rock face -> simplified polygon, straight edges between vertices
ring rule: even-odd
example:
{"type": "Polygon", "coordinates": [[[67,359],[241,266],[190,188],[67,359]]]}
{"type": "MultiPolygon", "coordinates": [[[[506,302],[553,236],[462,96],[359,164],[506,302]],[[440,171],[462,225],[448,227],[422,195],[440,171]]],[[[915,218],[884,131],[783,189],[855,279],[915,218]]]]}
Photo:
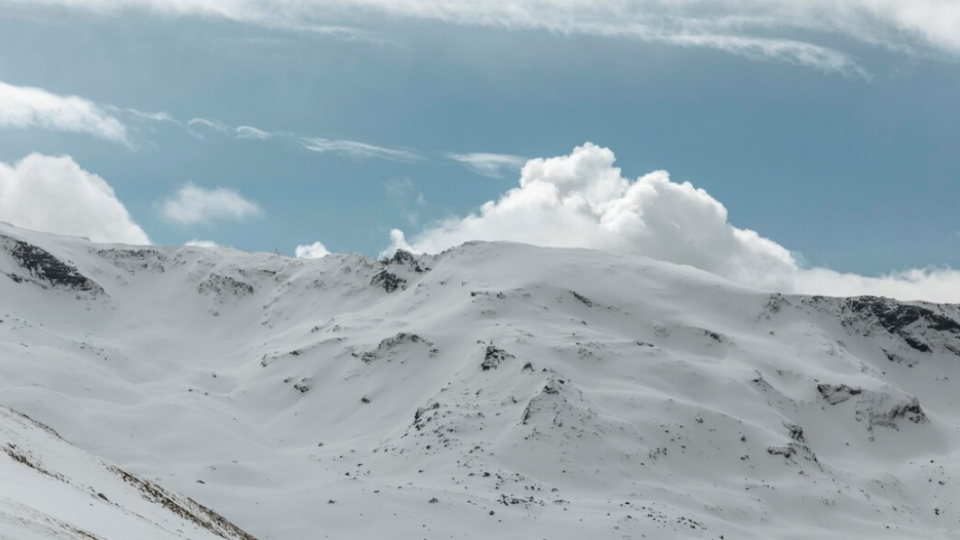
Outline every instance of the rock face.
{"type": "Polygon", "coordinates": [[[213,274],[201,283],[198,287],[199,294],[208,294],[212,295],[221,303],[236,299],[241,299],[254,294],[254,288],[249,284],[229,276],[213,274]]]}
{"type": "MultiPolygon", "coordinates": [[[[924,306],[900,303],[894,300],[869,296],[845,299],[843,306],[845,324],[853,324],[858,321],[864,321],[878,326],[890,334],[898,336],[912,349],[925,353],[930,353],[932,349],[926,338],[929,333],[950,335],[960,337],[960,323],[955,317],[924,306]]],[[[951,351],[958,354],[955,347],[951,346],[951,351]]]]}
{"type": "Polygon", "coordinates": [[[832,385],[822,383],[817,386],[818,391],[830,405],[838,405],[852,399],[855,403],[854,408],[856,420],[864,425],[873,440],[873,427],[877,426],[898,429],[898,421],[902,419],[916,424],[928,422],[917,398],[891,387],[875,391],[858,388],[852,388],[844,384],[832,385]]]}
{"type": "Polygon", "coordinates": [[[412,254],[402,250],[398,250],[392,258],[380,262],[384,266],[371,280],[372,285],[379,286],[389,293],[395,292],[396,290],[405,288],[410,274],[422,274],[430,270],[422,266],[420,261],[412,254]]]}
{"type": "MultiPolygon", "coordinates": [[[[0,242],[21,269],[27,273],[32,280],[44,286],[75,291],[88,292],[99,292],[103,290],[94,282],[80,273],[76,267],[59,259],[40,247],[10,237],[0,235],[0,242]]],[[[24,280],[21,274],[9,271],[8,276],[15,281],[19,282],[24,280]]]]}
{"type": "Polygon", "coordinates": [[[339,254],[309,261],[222,249],[103,246],[1,226],[0,272],[22,280],[0,278],[0,403],[50,425],[79,448],[70,447],[42,428],[8,438],[0,418],[0,537],[20,539],[245,538],[243,532],[277,540],[308,538],[649,538],[765,540],[769,538],[949,539],[960,520],[960,358],[960,307],[874,298],[828,298],[758,292],[694,270],[628,255],[474,242],[436,255],[399,254],[386,260],[339,254]],[[107,302],[76,301],[91,296],[98,286],[107,302]],[[213,511],[243,531],[221,525],[213,511]]]}

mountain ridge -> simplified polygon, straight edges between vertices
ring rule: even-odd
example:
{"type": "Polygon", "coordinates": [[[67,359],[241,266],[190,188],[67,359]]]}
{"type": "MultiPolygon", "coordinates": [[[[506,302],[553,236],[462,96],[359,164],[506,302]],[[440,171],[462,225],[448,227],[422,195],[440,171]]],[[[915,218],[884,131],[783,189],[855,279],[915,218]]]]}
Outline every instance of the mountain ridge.
{"type": "Polygon", "coordinates": [[[0,402],[49,424],[83,448],[198,500],[262,539],[366,536],[402,538],[577,537],[777,538],[956,538],[960,497],[954,491],[960,420],[953,398],[960,375],[960,306],[869,297],[837,298],[774,294],[731,283],[693,268],[612,253],[476,241],[432,256],[401,253],[381,261],[358,255],[333,255],[310,261],[216,248],[163,248],[104,245],[1,226],[0,297],[5,298],[0,317],[0,402]]]}

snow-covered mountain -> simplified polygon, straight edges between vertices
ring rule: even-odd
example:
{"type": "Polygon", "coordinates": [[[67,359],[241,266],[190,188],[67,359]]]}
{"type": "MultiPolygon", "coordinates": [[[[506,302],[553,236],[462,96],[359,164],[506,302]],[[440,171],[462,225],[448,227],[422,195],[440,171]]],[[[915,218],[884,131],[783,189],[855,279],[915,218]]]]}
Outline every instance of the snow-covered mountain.
{"type": "MultiPolygon", "coordinates": [[[[501,243],[471,243],[431,257],[400,253],[386,262],[349,254],[302,260],[215,248],[156,248],[97,244],[1,226],[0,238],[0,403],[51,427],[82,452],[13,413],[0,413],[0,444],[30,448],[30,463],[56,463],[56,473],[75,480],[66,487],[24,468],[15,449],[0,455],[0,537],[21,538],[19,516],[52,515],[44,502],[66,490],[56,518],[77,527],[104,522],[95,539],[159,538],[173,530],[185,538],[206,538],[207,528],[172,525],[159,509],[138,511],[137,486],[115,471],[129,471],[181,501],[188,497],[262,540],[333,538],[711,538],[960,538],[960,307],[866,297],[846,299],[779,295],[739,286],[695,269],[632,256],[501,243]],[[125,534],[109,526],[136,514],[157,533],[125,534]],[[103,492],[115,509],[89,495],[103,492]]],[[[29,538],[71,538],[34,524],[29,538]]]]}

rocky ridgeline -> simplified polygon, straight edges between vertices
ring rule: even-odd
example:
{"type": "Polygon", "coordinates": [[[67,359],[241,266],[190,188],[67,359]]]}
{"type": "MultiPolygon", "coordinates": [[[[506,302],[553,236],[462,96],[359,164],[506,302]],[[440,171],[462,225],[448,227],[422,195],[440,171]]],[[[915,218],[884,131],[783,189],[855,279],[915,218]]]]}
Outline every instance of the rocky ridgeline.
{"type": "Polygon", "coordinates": [[[844,299],[841,311],[841,323],[848,327],[855,327],[860,323],[865,323],[872,328],[878,326],[888,333],[899,337],[912,349],[925,353],[930,353],[937,344],[942,345],[948,350],[960,356],[960,328],[955,307],[952,313],[947,312],[943,306],[932,305],[928,307],[912,304],[907,304],[890,299],[870,296],[864,296],[844,299]]]}
{"type": "Polygon", "coordinates": [[[106,248],[104,249],[93,249],[92,252],[101,258],[108,261],[116,267],[121,269],[130,274],[141,272],[164,273],[167,265],[173,262],[170,257],[158,249],[148,248],[106,248]]]}

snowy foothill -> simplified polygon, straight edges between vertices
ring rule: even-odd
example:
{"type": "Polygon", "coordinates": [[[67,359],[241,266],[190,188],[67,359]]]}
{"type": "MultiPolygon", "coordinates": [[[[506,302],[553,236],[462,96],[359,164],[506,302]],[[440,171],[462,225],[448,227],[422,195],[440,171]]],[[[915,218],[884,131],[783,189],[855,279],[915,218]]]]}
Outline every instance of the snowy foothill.
{"type": "Polygon", "coordinates": [[[263,540],[334,538],[652,538],[741,539],[956,538],[960,517],[960,413],[955,402],[960,378],[960,307],[868,297],[841,298],[770,293],[693,268],[626,253],[496,242],[468,242],[430,256],[401,251],[381,260],[312,250],[313,257],[289,258],[213,246],[172,248],[104,244],[0,225],[0,538],[257,538],[263,540]],[[188,515],[156,502],[158,489],[188,515]],[[219,529],[203,527],[220,514],[219,529]]]}

